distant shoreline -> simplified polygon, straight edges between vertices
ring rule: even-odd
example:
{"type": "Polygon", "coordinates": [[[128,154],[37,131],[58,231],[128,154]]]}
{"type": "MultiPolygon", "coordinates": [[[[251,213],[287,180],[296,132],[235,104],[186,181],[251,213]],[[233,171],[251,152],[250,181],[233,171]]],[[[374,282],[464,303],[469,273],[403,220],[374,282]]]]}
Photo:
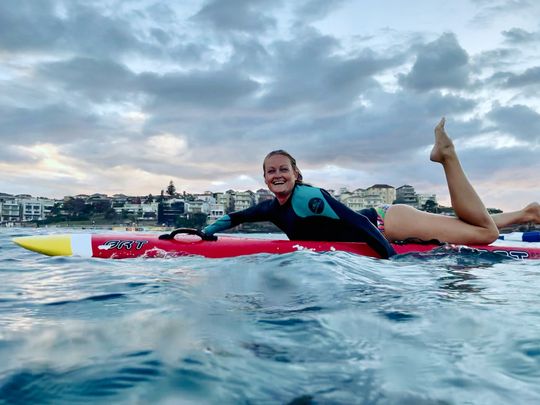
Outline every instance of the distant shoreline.
{"type": "MultiPolygon", "coordinates": [[[[53,229],[86,230],[94,230],[120,232],[169,232],[177,228],[173,226],[141,225],[98,224],[72,224],[58,223],[54,224],[40,225],[32,223],[22,225],[20,224],[7,226],[0,223],[0,229],[53,229]]],[[[257,233],[280,234],[284,234],[281,230],[272,224],[268,223],[256,224],[252,223],[250,224],[243,224],[231,229],[221,232],[225,234],[253,234],[257,233]]],[[[505,234],[517,232],[540,231],[540,225],[531,224],[529,225],[517,225],[512,227],[508,227],[501,230],[499,234],[505,234]]]]}

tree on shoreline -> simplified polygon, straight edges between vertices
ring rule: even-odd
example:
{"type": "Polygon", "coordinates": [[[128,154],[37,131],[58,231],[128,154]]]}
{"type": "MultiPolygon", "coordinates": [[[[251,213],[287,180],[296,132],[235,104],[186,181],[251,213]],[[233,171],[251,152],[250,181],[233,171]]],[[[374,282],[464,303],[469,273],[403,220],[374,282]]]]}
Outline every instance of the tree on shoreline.
{"type": "Polygon", "coordinates": [[[166,192],[170,197],[174,197],[177,195],[176,190],[176,188],[172,180],[169,183],[168,188],[167,186],[166,192]]]}

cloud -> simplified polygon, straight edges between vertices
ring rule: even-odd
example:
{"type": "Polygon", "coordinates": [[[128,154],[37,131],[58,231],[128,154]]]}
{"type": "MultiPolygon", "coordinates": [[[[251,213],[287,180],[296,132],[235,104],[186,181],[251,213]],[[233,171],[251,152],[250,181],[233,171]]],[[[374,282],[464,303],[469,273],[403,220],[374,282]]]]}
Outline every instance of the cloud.
{"type": "Polygon", "coordinates": [[[0,49],[11,51],[45,49],[55,46],[64,33],[64,26],[61,19],[54,15],[54,10],[53,3],[49,1],[41,1],[37,3],[30,0],[21,0],[15,8],[12,3],[6,2],[0,2],[0,49]]]}
{"type": "Polygon", "coordinates": [[[524,72],[520,74],[507,73],[505,76],[505,80],[504,84],[506,87],[515,88],[524,87],[532,85],[536,85],[540,84],[540,66],[529,68],[524,72]]]}
{"type": "Polygon", "coordinates": [[[32,144],[36,142],[45,140],[48,142],[65,143],[74,141],[77,137],[93,137],[100,132],[99,119],[93,114],[60,104],[55,104],[36,109],[24,108],[4,108],[0,117],[0,137],[4,143],[9,142],[16,145],[27,144],[32,144]]]}
{"type": "MultiPolygon", "coordinates": [[[[353,27],[338,9],[346,4],[343,0],[255,1],[244,0],[172,2],[147,1],[19,1],[16,7],[0,2],[0,164],[3,175],[0,191],[47,186],[51,191],[74,192],[97,191],[136,192],[138,182],[144,194],[159,192],[172,177],[185,190],[208,189],[213,184],[258,188],[264,186],[260,178],[261,160],[269,150],[284,148],[296,156],[314,184],[337,182],[343,173],[342,185],[323,184],[332,188],[354,182],[355,175],[369,186],[369,179],[399,186],[404,183],[444,184],[444,175],[427,161],[435,124],[445,114],[450,134],[454,137],[472,177],[488,185],[490,176],[504,179],[503,171],[522,164],[537,168],[538,112],[539,61],[534,48],[538,22],[523,24],[518,19],[536,10],[522,2],[474,2],[480,13],[491,12],[492,39],[481,26],[449,19],[453,32],[444,33],[432,24],[423,28],[421,19],[406,21],[377,8],[370,16],[385,16],[378,22],[365,20],[353,27]],[[34,184],[32,172],[40,169],[50,177],[34,184]],[[64,165],[55,181],[53,163],[46,155],[64,165]],[[70,172],[86,175],[69,178],[70,172]]],[[[422,12],[430,19],[429,10],[411,3],[411,13],[422,12]]]]}
{"type": "Polygon", "coordinates": [[[369,49],[364,49],[355,54],[339,54],[340,44],[336,38],[326,35],[322,35],[314,30],[304,30],[300,39],[288,41],[278,41],[271,46],[270,57],[267,71],[270,77],[261,101],[264,108],[276,109],[303,108],[307,105],[315,112],[324,114],[343,108],[350,108],[361,93],[380,85],[372,77],[398,65],[404,59],[399,55],[381,56],[369,49]]]}
{"type": "Polygon", "coordinates": [[[540,34],[537,32],[530,32],[523,29],[517,28],[511,28],[513,29],[501,32],[506,41],[512,44],[518,44],[534,42],[538,41],[540,38],[540,34]]]}
{"type": "Polygon", "coordinates": [[[77,2],[67,3],[67,7],[60,11],[60,3],[46,0],[37,3],[30,0],[21,0],[16,7],[6,2],[0,2],[0,47],[10,51],[64,51],[68,50],[100,55],[107,54],[114,54],[139,47],[141,43],[134,37],[130,22],[125,19],[117,19],[107,16],[96,7],[84,6],[77,2]]]}
{"type": "Polygon", "coordinates": [[[491,24],[499,17],[506,18],[510,15],[510,16],[534,13],[535,8],[537,8],[537,4],[528,0],[472,0],[472,3],[477,4],[479,10],[473,18],[471,23],[484,25],[491,24]]]}
{"type": "Polygon", "coordinates": [[[506,69],[511,67],[516,63],[514,62],[522,57],[522,51],[517,48],[496,48],[488,51],[484,51],[471,58],[471,68],[475,73],[480,74],[489,69],[494,69],[498,71],[501,69],[506,69]]]}
{"type": "Polygon", "coordinates": [[[192,18],[194,21],[206,23],[218,31],[225,31],[251,33],[263,33],[276,27],[276,20],[264,13],[264,9],[268,7],[272,8],[277,1],[271,0],[230,0],[224,1],[216,0],[212,0],[202,7],[192,18]]]}
{"type": "Polygon", "coordinates": [[[170,73],[161,75],[153,73],[144,73],[139,76],[138,84],[141,90],[154,98],[150,106],[164,106],[177,108],[183,105],[193,108],[211,109],[216,107],[223,108],[233,105],[240,99],[252,95],[258,88],[257,82],[236,71],[227,69],[212,71],[191,71],[187,73],[170,73]]]}
{"type": "Polygon", "coordinates": [[[116,62],[106,59],[99,59],[84,57],[77,57],[72,59],[58,62],[44,63],[37,66],[36,72],[42,80],[46,80],[54,83],[62,87],[67,93],[74,92],[79,93],[93,102],[102,102],[113,99],[122,99],[128,97],[137,90],[135,80],[135,75],[126,67],[116,62]]]}
{"type": "Polygon", "coordinates": [[[531,147],[540,148],[540,114],[529,107],[524,105],[501,106],[496,104],[486,116],[495,123],[499,131],[507,133],[517,139],[527,142],[531,147]]]}
{"type": "Polygon", "coordinates": [[[296,8],[295,12],[298,25],[306,25],[324,18],[334,11],[346,1],[344,0],[308,0],[303,3],[301,2],[296,8]]]}
{"type": "Polygon", "coordinates": [[[453,89],[461,89],[468,85],[470,78],[470,73],[469,58],[467,53],[459,44],[454,34],[450,33],[445,33],[436,40],[423,46],[420,46],[416,56],[416,60],[411,70],[408,74],[400,75],[399,80],[404,87],[418,91],[428,91],[434,89],[448,88],[453,89]]]}

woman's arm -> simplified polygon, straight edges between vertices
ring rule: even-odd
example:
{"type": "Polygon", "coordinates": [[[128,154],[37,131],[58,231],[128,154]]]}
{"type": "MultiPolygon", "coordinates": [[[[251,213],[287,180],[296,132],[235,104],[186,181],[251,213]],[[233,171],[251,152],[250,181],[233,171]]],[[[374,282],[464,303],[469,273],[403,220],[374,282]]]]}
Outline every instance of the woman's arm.
{"type": "Polygon", "coordinates": [[[376,251],[384,258],[388,258],[396,254],[395,251],[388,241],[368,218],[365,216],[352,210],[332,197],[325,189],[320,189],[326,201],[341,220],[345,221],[357,229],[359,233],[372,248],[376,251]]]}
{"type": "Polygon", "coordinates": [[[269,213],[274,200],[266,200],[252,207],[250,207],[244,210],[234,212],[223,216],[210,225],[204,228],[204,232],[209,235],[229,229],[246,222],[260,222],[269,220],[269,213]]]}
{"type": "Polygon", "coordinates": [[[218,219],[213,223],[207,226],[203,229],[203,232],[208,235],[214,235],[215,233],[223,231],[229,229],[233,227],[231,219],[229,215],[224,215],[218,219]]]}

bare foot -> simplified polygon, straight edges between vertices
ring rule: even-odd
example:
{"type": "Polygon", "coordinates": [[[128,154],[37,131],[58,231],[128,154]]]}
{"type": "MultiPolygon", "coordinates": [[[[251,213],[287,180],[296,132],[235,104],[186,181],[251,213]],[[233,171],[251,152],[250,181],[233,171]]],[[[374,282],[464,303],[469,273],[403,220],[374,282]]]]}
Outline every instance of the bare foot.
{"type": "Polygon", "coordinates": [[[436,162],[443,163],[446,159],[450,157],[455,156],[455,149],[452,141],[446,133],[444,128],[445,122],[445,118],[443,117],[435,128],[434,130],[435,134],[435,143],[431,152],[430,156],[430,160],[436,162]]]}
{"type": "Polygon", "coordinates": [[[524,207],[523,211],[525,212],[527,219],[528,222],[531,222],[536,224],[540,224],[540,204],[537,202],[533,202],[524,207]]]}

